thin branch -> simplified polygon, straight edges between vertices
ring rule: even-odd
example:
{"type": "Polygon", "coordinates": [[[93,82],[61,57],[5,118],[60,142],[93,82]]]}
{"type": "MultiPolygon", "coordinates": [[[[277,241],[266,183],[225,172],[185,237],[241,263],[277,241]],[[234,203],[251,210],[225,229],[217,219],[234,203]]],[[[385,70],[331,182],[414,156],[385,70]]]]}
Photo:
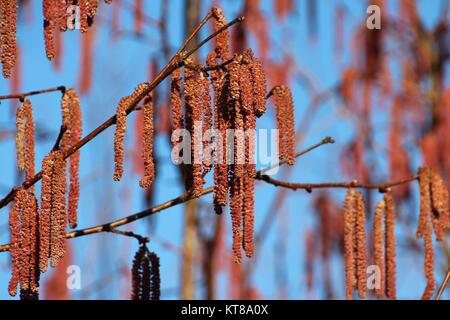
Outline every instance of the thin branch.
{"type": "Polygon", "coordinates": [[[17,99],[24,100],[26,96],[38,95],[53,92],[60,91],[64,94],[66,87],[64,86],[59,86],[57,87],[40,90],[14,94],[8,95],[4,95],[0,96],[0,100],[15,99],[17,99]]]}
{"type": "Polygon", "coordinates": [[[67,126],[63,125],[60,128],[60,130],[58,136],[52,149],[52,151],[56,151],[60,149],[60,144],[64,134],[67,130],[68,129],[67,126]]]}
{"type": "MultiPolygon", "coordinates": [[[[150,84],[147,89],[133,99],[126,108],[126,114],[127,116],[134,111],[138,103],[151,92],[165,79],[173,73],[177,69],[183,66],[184,62],[188,58],[205,44],[219,34],[219,33],[237,23],[243,21],[243,17],[239,17],[218,30],[197,45],[192,50],[187,53],[183,53],[183,51],[199,31],[202,26],[211,18],[211,11],[208,14],[186,40],[176,54],[172,58],[169,63],[165,66],[150,84]]],[[[116,123],[116,116],[114,115],[82,139],[76,144],[67,150],[64,155],[64,159],[66,159],[81,148],[86,144],[108,128],[116,123]]],[[[4,207],[12,201],[18,188],[14,187],[0,202],[0,208],[4,207]]],[[[42,172],[38,172],[32,179],[25,181],[22,185],[23,188],[27,189],[33,185],[42,178],[42,172]]]]}
{"type": "MultiPolygon", "coordinates": [[[[172,199],[152,208],[145,210],[123,218],[116,220],[112,222],[96,226],[89,228],[78,230],[73,231],[66,234],[66,239],[75,238],[92,234],[100,233],[105,232],[110,232],[118,227],[128,224],[135,221],[155,214],[166,209],[167,209],[186,202],[195,198],[190,190],[176,198],[172,199]]],[[[200,195],[200,197],[211,193],[214,191],[214,187],[210,187],[205,189],[204,189],[200,195]]],[[[11,245],[8,244],[0,246],[0,252],[9,251],[10,246],[11,245]]],[[[299,157],[304,154],[308,152],[312,147],[296,154],[296,157],[299,157]]],[[[272,169],[276,167],[284,164],[284,162],[280,162],[274,165],[272,169]]],[[[262,171],[257,171],[256,179],[260,176],[262,171]]],[[[321,140],[323,141],[327,139],[321,140]]]]}
{"type": "Polygon", "coordinates": [[[440,286],[437,294],[435,300],[440,300],[443,293],[447,285],[450,280],[450,268],[448,268],[446,275],[443,281],[440,286]]]}
{"type": "Polygon", "coordinates": [[[381,192],[386,192],[387,189],[393,187],[411,182],[418,179],[417,175],[398,181],[375,184],[371,183],[361,183],[357,181],[348,182],[326,183],[293,183],[281,181],[272,178],[266,175],[262,175],[258,177],[259,179],[275,186],[286,188],[293,190],[303,189],[310,192],[314,189],[333,188],[343,188],[347,189],[351,188],[366,189],[377,189],[381,192]]]}
{"type": "Polygon", "coordinates": [[[151,240],[147,237],[145,237],[138,234],[134,233],[130,231],[122,231],[115,228],[112,228],[106,231],[108,232],[121,235],[123,236],[130,237],[137,239],[140,244],[148,243],[151,240]]]}

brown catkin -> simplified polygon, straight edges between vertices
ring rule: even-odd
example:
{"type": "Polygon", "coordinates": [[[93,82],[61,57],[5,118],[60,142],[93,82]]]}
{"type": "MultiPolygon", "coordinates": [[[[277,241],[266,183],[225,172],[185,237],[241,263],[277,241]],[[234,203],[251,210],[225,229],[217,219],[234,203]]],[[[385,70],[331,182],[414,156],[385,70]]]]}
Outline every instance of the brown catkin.
{"type": "Polygon", "coordinates": [[[201,99],[203,114],[203,151],[204,149],[203,168],[205,174],[210,171],[213,163],[210,148],[212,144],[212,137],[208,136],[208,131],[210,135],[213,123],[213,112],[211,104],[211,97],[209,79],[202,73],[200,75],[201,99]],[[206,138],[210,137],[209,139],[206,138]],[[208,154],[205,153],[208,152],[208,154]]]}
{"type": "Polygon", "coordinates": [[[383,298],[385,294],[384,285],[385,287],[385,272],[384,249],[384,235],[383,224],[385,209],[385,203],[384,199],[379,201],[376,207],[375,211],[375,215],[373,223],[374,249],[374,261],[375,265],[379,268],[380,272],[380,286],[375,288],[375,295],[379,298],[383,298]]]}
{"type": "Polygon", "coordinates": [[[356,242],[357,272],[357,285],[358,291],[360,298],[365,298],[367,293],[367,284],[366,269],[367,265],[366,256],[366,241],[365,226],[366,222],[365,215],[365,205],[364,201],[363,196],[360,192],[356,192],[355,209],[356,218],[355,216],[356,223],[355,227],[356,235],[356,242]]]}
{"type": "Polygon", "coordinates": [[[143,107],[144,118],[143,131],[143,140],[142,155],[144,162],[144,176],[139,185],[143,188],[149,188],[153,182],[155,177],[155,168],[153,156],[153,141],[154,137],[153,108],[153,102],[151,96],[146,98],[145,103],[143,107]]]}
{"type": "MultiPolygon", "coordinates": [[[[215,51],[217,55],[217,58],[223,61],[227,61],[230,57],[229,38],[229,33],[227,29],[225,29],[216,36],[216,46],[215,51]]],[[[214,31],[217,31],[223,27],[227,24],[227,20],[221,8],[217,7],[213,7],[212,13],[214,20],[214,31]]]]}
{"type": "Polygon", "coordinates": [[[282,86],[277,86],[273,89],[272,93],[274,100],[274,104],[276,109],[277,127],[279,131],[279,149],[280,159],[286,161],[289,165],[293,165],[295,162],[295,136],[294,113],[294,108],[292,94],[290,90],[287,86],[281,85],[282,86]]]}
{"type": "Polygon", "coordinates": [[[386,277],[386,282],[385,286],[386,292],[386,297],[389,299],[396,300],[396,248],[395,225],[395,209],[394,200],[391,192],[390,191],[385,194],[386,213],[385,224],[385,257],[386,269],[385,273],[386,277]]]}
{"type": "Polygon", "coordinates": [[[48,261],[50,249],[50,228],[51,214],[52,192],[52,179],[53,171],[54,155],[55,154],[51,153],[45,157],[42,162],[42,173],[41,196],[41,209],[39,215],[39,239],[40,247],[39,264],[41,272],[46,272],[48,267],[48,261]]]}
{"type": "Polygon", "coordinates": [[[356,198],[356,191],[353,189],[349,189],[347,192],[344,204],[344,256],[345,266],[346,288],[346,299],[350,301],[353,297],[353,292],[356,282],[355,258],[354,253],[354,248],[355,236],[354,232],[355,218],[355,214],[353,204],[356,198]]]}
{"type": "MultiPolygon", "coordinates": [[[[215,141],[215,157],[214,161],[215,165],[214,170],[214,206],[216,213],[221,213],[221,207],[227,205],[228,185],[228,169],[226,153],[226,148],[227,144],[226,137],[226,130],[228,126],[228,111],[226,107],[226,81],[222,70],[213,70],[211,73],[211,82],[214,93],[214,129],[217,134],[219,134],[223,141],[215,141]]],[[[208,54],[207,63],[210,68],[211,67],[217,66],[217,54],[215,52],[208,54]]]]}
{"type": "Polygon", "coordinates": [[[18,7],[17,0],[0,0],[0,60],[2,64],[3,68],[3,75],[5,78],[9,78],[16,63],[17,55],[16,33],[17,23],[17,11],[18,7]]]}
{"type": "MultiPolygon", "coordinates": [[[[63,125],[65,125],[67,129],[63,137],[61,144],[61,148],[64,153],[67,149],[77,144],[82,139],[82,115],[78,96],[75,91],[71,89],[67,89],[65,92],[61,102],[63,118],[63,125]]],[[[69,176],[70,180],[68,206],[68,222],[73,229],[77,226],[78,206],[80,191],[79,171],[80,161],[80,151],[78,150],[72,154],[69,159],[69,176]]]]}
{"type": "Polygon", "coordinates": [[[159,300],[160,296],[160,284],[159,257],[154,253],[148,250],[145,244],[142,244],[134,256],[131,273],[132,275],[132,285],[131,300],[159,300]]]}
{"type": "MultiPolygon", "coordinates": [[[[171,80],[171,92],[170,99],[172,111],[172,131],[183,129],[184,125],[182,105],[182,98],[181,94],[182,82],[182,69],[177,69],[172,73],[171,80]]],[[[175,139],[173,136],[172,141],[172,145],[174,146],[180,142],[182,138],[175,139]]]]}
{"type": "Polygon", "coordinates": [[[203,182],[204,182],[202,170],[202,142],[201,138],[202,130],[202,109],[201,98],[199,90],[200,86],[199,79],[199,75],[197,72],[187,69],[185,72],[185,90],[184,90],[186,102],[186,127],[191,136],[191,163],[192,173],[191,178],[188,179],[187,184],[188,188],[193,188],[193,196],[200,196],[203,188],[203,182]]]}
{"type": "MultiPolygon", "coordinates": [[[[56,53],[55,52],[55,46],[54,37],[55,25],[57,18],[58,12],[53,0],[43,0],[43,7],[44,27],[44,31],[45,47],[47,58],[50,60],[54,58],[56,53]]],[[[79,2],[83,2],[82,0],[79,2]]]]}

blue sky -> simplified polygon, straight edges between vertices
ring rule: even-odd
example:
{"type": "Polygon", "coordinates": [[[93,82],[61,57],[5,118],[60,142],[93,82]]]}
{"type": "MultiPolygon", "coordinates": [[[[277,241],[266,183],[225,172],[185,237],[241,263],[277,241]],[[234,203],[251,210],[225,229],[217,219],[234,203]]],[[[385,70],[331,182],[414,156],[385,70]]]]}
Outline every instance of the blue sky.
{"type": "MultiPolygon", "coordinates": [[[[365,23],[367,1],[351,0],[342,1],[350,11],[345,23],[344,41],[342,59],[337,59],[334,47],[334,13],[336,1],[318,0],[318,37],[314,43],[308,37],[305,6],[306,0],[295,1],[296,11],[284,20],[278,21],[272,12],[271,1],[262,0],[263,11],[270,21],[272,48],[270,56],[273,60],[281,59],[280,51],[287,50],[293,54],[298,68],[311,76],[320,92],[337,84],[340,71],[351,62],[351,34],[360,23],[365,23]]],[[[102,3],[99,10],[94,53],[93,85],[89,93],[81,98],[84,132],[88,133],[113,114],[120,98],[130,93],[136,84],[148,80],[148,63],[151,56],[161,57],[158,31],[151,27],[144,28],[149,40],[144,42],[129,38],[114,42],[110,38],[109,21],[112,9],[102,3]]],[[[113,128],[109,128],[81,150],[81,190],[79,227],[83,228],[109,221],[144,209],[143,194],[138,185],[139,177],[132,173],[130,162],[126,165],[124,179],[118,183],[112,181],[113,163],[113,128]]],[[[321,285],[318,280],[314,291],[308,295],[305,284],[303,239],[306,230],[312,227],[315,221],[311,203],[312,197],[304,192],[289,191],[287,200],[279,213],[283,218],[274,224],[262,247],[257,248],[258,262],[252,281],[265,298],[278,298],[276,284],[275,255],[280,229],[287,246],[284,267],[288,299],[322,298],[321,285]]],[[[130,268],[132,256],[137,248],[135,241],[108,234],[102,234],[70,240],[74,253],[72,263],[80,266],[82,273],[82,290],[72,292],[73,298],[125,298],[129,296],[127,280],[117,270],[123,267],[130,268]],[[99,287],[97,280],[103,278],[107,279],[99,287]]],[[[32,18],[27,24],[22,17],[17,34],[22,54],[22,91],[26,91],[63,85],[76,88],[80,68],[79,53],[79,31],[65,33],[61,72],[56,72],[45,56],[42,28],[42,15],[39,1],[32,1],[32,18]]],[[[302,148],[316,143],[326,136],[332,136],[338,142],[334,145],[326,146],[300,159],[289,177],[291,181],[319,182],[345,179],[340,170],[339,151],[354,133],[346,118],[340,114],[339,100],[332,99],[323,104],[310,124],[310,128],[298,148],[302,148]]],[[[179,255],[161,246],[161,240],[168,241],[179,247],[181,243],[183,214],[182,206],[176,206],[157,215],[156,235],[150,234],[155,239],[150,246],[161,257],[163,299],[178,299],[179,267],[179,255]]],[[[53,144],[61,122],[59,110],[60,93],[52,93],[31,97],[37,122],[50,138],[38,143],[36,156],[38,165],[53,144]]],[[[160,203],[177,196],[184,190],[178,185],[178,173],[170,161],[170,151],[165,137],[158,137],[155,145],[160,165],[154,203],[160,203]]],[[[413,260],[400,250],[398,284],[399,298],[418,298],[424,285],[421,260],[413,260]]],[[[15,169],[15,147],[12,140],[1,140],[0,145],[0,195],[6,194],[10,187],[18,183],[15,169]]],[[[274,187],[258,182],[256,192],[256,231],[277,193],[274,187]]],[[[181,44],[183,37],[181,8],[183,0],[171,0],[170,5],[170,44],[174,49],[181,44]]],[[[296,123],[302,120],[311,97],[296,76],[291,82],[296,108],[296,123]]],[[[419,1],[421,15],[429,27],[438,15],[441,1],[424,1],[419,1]]],[[[4,253],[0,255],[0,298],[8,298],[6,289],[9,276],[9,255],[4,253]]],[[[343,268],[341,259],[334,257],[332,275],[337,297],[343,298],[343,268]]],[[[0,107],[0,129],[14,130],[14,119],[6,101],[0,107]]],[[[242,1],[222,0],[223,7],[230,20],[238,15],[242,1]]],[[[9,240],[6,227],[8,207],[0,210],[0,239],[3,244],[9,240]]],[[[146,15],[158,18],[160,1],[146,0],[146,15]]],[[[274,113],[270,110],[258,123],[258,128],[273,128],[274,113]]],[[[148,219],[122,228],[148,234],[148,219]]],[[[120,24],[128,30],[132,30],[132,15],[122,11],[120,24]]],[[[9,93],[9,81],[0,78],[0,95],[9,93]]],[[[389,15],[396,15],[398,1],[389,1],[389,15]]],[[[226,279],[221,275],[220,297],[226,297],[226,279]]],[[[336,201],[343,201],[343,190],[332,191],[336,201]]],[[[133,134],[131,129],[127,136],[127,145],[129,150],[133,143],[133,134]]],[[[212,198],[207,195],[200,202],[210,207],[212,198]]],[[[135,115],[130,115],[128,122],[132,129],[135,115]]],[[[210,7],[210,1],[204,1],[204,10],[210,7]]],[[[386,167],[379,177],[386,178],[386,167]]],[[[380,162],[386,161],[386,157],[380,156],[380,162]]],[[[388,122],[385,116],[379,121],[388,122]]],[[[204,35],[211,29],[205,28],[204,35]]]]}

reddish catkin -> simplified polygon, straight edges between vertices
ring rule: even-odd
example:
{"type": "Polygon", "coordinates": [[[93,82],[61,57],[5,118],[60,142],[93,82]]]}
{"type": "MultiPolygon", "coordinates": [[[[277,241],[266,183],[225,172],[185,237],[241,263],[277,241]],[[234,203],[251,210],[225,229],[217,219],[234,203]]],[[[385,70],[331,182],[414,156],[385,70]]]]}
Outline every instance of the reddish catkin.
{"type": "Polygon", "coordinates": [[[248,55],[251,56],[250,66],[252,86],[253,92],[253,106],[256,117],[261,117],[266,111],[267,82],[265,72],[261,62],[253,58],[253,54],[249,48],[248,55]]]}
{"type": "Polygon", "coordinates": [[[396,300],[396,248],[395,225],[395,209],[394,200],[390,191],[385,194],[384,200],[386,205],[385,230],[385,254],[386,272],[385,270],[386,282],[385,286],[386,292],[386,297],[389,299],[396,300]]]}
{"type": "Polygon", "coordinates": [[[424,235],[425,228],[429,217],[431,212],[431,202],[430,185],[430,181],[428,172],[428,168],[420,167],[418,174],[419,178],[420,200],[420,212],[418,226],[416,234],[418,238],[422,238],[424,235]]]}
{"type": "Polygon", "coordinates": [[[383,298],[385,292],[384,288],[385,284],[385,273],[384,250],[384,237],[383,224],[385,208],[385,203],[384,199],[379,201],[376,207],[375,211],[375,215],[373,225],[374,247],[374,261],[375,265],[379,268],[380,272],[380,286],[375,288],[375,295],[379,298],[383,298]]]}
{"type": "Polygon", "coordinates": [[[434,293],[436,285],[435,279],[434,264],[434,251],[432,237],[432,229],[430,220],[430,216],[427,216],[425,224],[423,228],[423,232],[425,251],[424,267],[426,279],[426,287],[423,293],[422,298],[424,300],[430,300],[434,293]]]}
{"type": "Polygon", "coordinates": [[[15,65],[17,56],[16,39],[17,13],[18,6],[17,4],[17,0],[0,0],[0,21],[1,19],[0,28],[0,60],[2,64],[3,68],[3,75],[5,78],[9,78],[15,65]]]}
{"type": "MultiPolygon", "coordinates": [[[[75,91],[71,89],[67,89],[64,94],[61,103],[63,118],[63,125],[65,125],[67,129],[63,137],[61,144],[61,148],[63,152],[66,152],[68,148],[72,147],[82,139],[82,115],[78,96],[75,91]]],[[[79,172],[80,160],[80,152],[79,150],[73,153],[69,159],[69,170],[70,180],[68,206],[68,220],[71,228],[75,228],[77,225],[77,215],[80,190],[79,172]]]]}
{"type": "MultiPolygon", "coordinates": [[[[176,70],[172,73],[171,82],[171,92],[170,99],[172,111],[172,129],[174,133],[174,131],[183,129],[184,125],[182,105],[182,98],[181,94],[182,82],[182,68],[176,70]]],[[[181,138],[177,134],[172,137],[172,145],[174,146],[180,142],[181,138]],[[174,138],[177,137],[177,139],[174,138]]]]}
{"type": "MultiPolygon", "coordinates": [[[[214,170],[214,207],[217,214],[221,213],[221,206],[225,206],[227,203],[228,185],[228,167],[226,163],[226,134],[228,114],[223,102],[226,100],[224,91],[225,85],[225,79],[221,70],[212,70],[210,79],[214,93],[214,132],[220,134],[222,141],[219,139],[215,139],[214,153],[215,151],[214,160],[215,165],[214,170]]],[[[217,54],[214,51],[207,56],[207,63],[209,67],[217,66],[216,58],[217,54]]]]}
{"type": "Polygon", "coordinates": [[[353,206],[356,196],[356,191],[353,189],[349,189],[347,192],[344,204],[344,257],[345,265],[346,287],[346,299],[350,301],[353,297],[353,292],[356,282],[356,277],[354,249],[354,243],[355,237],[354,232],[355,218],[355,214],[353,206]]]}
{"type": "Polygon", "coordinates": [[[64,256],[66,249],[66,223],[67,219],[66,202],[66,197],[65,199],[67,181],[66,180],[66,164],[63,158],[63,153],[59,150],[54,152],[53,160],[54,159],[52,171],[52,196],[51,210],[50,217],[50,253],[49,253],[51,261],[50,261],[52,268],[56,267],[61,258],[64,256]]]}
{"type": "Polygon", "coordinates": [[[126,111],[131,99],[130,95],[121,99],[116,110],[116,127],[114,139],[114,147],[115,163],[113,179],[116,181],[120,181],[123,175],[124,155],[124,142],[126,131],[126,119],[127,115],[126,111]]]}
{"type": "MultiPolygon", "coordinates": [[[[25,125],[25,165],[24,165],[26,180],[32,179],[35,174],[35,128],[33,112],[32,105],[29,100],[25,100],[23,106],[24,104],[25,120],[26,118],[25,125]]],[[[35,190],[32,187],[31,190],[35,190]]]]}
{"type": "Polygon", "coordinates": [[[365,209],[365,205],[364,201],[363,196],[360,192],[356,192],[355,209],[356,218],[355,216],[356,223],[355,227],[356,237],[356,242],[357,272],[357,283],[358,291],[360,298],[365,298],[367,293],[367,286],[366,269],[367,265],[366,256],[366,238],[365,229],[366,221],[365,216],[366,214],[365,209]]]}
{"type": "Polygon", "coordinates": [[[234,107],[233,114],[234,125],[233,129],[235,129],[234,133],[234,175],[241,178],[244,174],[245,155],[244,144],[244,118],[243,111],[241,103],[240,94],[240,85],[239,81],[240,75],[240,67],[238,61],[235,59],[229,66],[230,95],[231,100],[234,107]]]}
{"type": "Polygon", "coordinates": [[[21,187],[16,193],[13,205],[11,207],[9,218],[9,223],[11,243],[11,247],[10,251],[11,255],[11,266],[12,274],[9,283],[8,287],[8,291],[11,296],[15,296],[17,293],[17,287],[19,283],[20,279],[21,267],[22,269],[20,257],[21,253],[20,242],[20,220],[21,210],[23,209],[24,203],[26,200],[26,191],[21,187]]]}
{"type": "Polygon", "coordinates": [[[431,194],[433,211],[436,213],[433,217],[441,227],[441,228],[446,229],[450,228],[449,207],[449,197],[448,190],[444,181],[434,170],[430,170],[430,174],[431,194]]]}
{"type": "Polygon", "coordinates": [[[200,83],[199,80],[199,75],[197,72],[187,69],[185,72],[185,90],[184,90],[186,102],[186,127],[191,136],[191,155],[192,181],[188,181],[188,188],[192,187],[194,196],[200,196],[203,186],[202,159],[202,142],[201,138],[202,130],[202,109],[201,98],[199,90],[200,83]]]}
{"type": "Polygon", "coordinates": [[[153,182],[155,177],[155,168],[153,156],[153,144],[154,134],[153,111],[153,102],[151,96],[148,96],[144,104],[143,109],[144,116],[143,133],[143,140],[142,155],[144,162],[144,176],[139,185],[143,188],[149,188],[153,182]]]}
{"type": "Polygon", "coordinates": [[[50,60],[54,58],[56,53],[54,38],[55,24],[57,19],[58,11],[54,4],[54,0],[43,0],[43,5],[44,27],[44,31],[45,47],[47,58],[50,60]]]}
{"type": "Polygon", "coordinates": [[[237,263],[241,263],[242,259],[242,252],[241,252],[243,236],[242,231],[243,211],[242,213],[243,203],[243,178],[235,176],[230,179],[232,179],[230,191],[230,208],[232,224],[232,231],[233,237],[232,244],[232,248],[234,256],[234,261],[237,263]]]}
{"type": "Polygon", "coordinates": [[[213,123],[213,112],[211,104],[211,96],[209,80],[204,74],[200,74],[200,80],[201,94],[201,99],[203,114],[203,151],[204,149],[203,169],[205,173],[209,172],[211,170],[213,162],[212,159],[211,148],[212,142],[211,131],[213,123]]]}
{"type": "MultiPolygon", "coordinates": [[[[216,36],[216,46],[215,50],[218,58],[224,61],[228,60],[230,57],[230,50],[229,46],[230,46],[229,34],[228,29],[225,29],[216,36]]],[[[212,13],[214,20],[214,31],[217,31],[226,25],[227,21],[225,16],[221,8],[217,7],[213,7],[212,13]]]]}
{"type": "Polygon", "coordinates": [[[50,249],[50,230],[52,194],[52,181],[54,157],[54,153],[51,153],[45,157],[42,162],[42,173],[41,196],[41,209],[39,215],[39,234],[40,236],[39,241],[40,245],[39,266],[42,273],[47,271],[48,265],[48,261],[50,249]]]}
{"type": "Polygon", "coordinates": [[[255,181],[253,177],[246,176],[243,178],[244,182],[243,209],[243,247],[247,257],[252,257],[254,254],[254,185],[255,181]]]}
{"type": "Polygon", "coordinates": [[[17,165],[19,170],[23,171],[25,168],[25,108],[23,103],[17,110],[16,115],[16,147],[17,165]]]}
{"type": "Polygon", "coordinates": [[[293,165],[295,162],[295,137],[294,114],[294,105],[291,91],[287,86],[281,85],[282,86],[277,86],[273,89],[272,94],[274,98],[274,104],[276,109],[277,127],[279,131],[279,149],[280,159],[287,161],[288,165],[293,165]]]}
{"type": "Polygon", "coordinates": [[[150,263],[151,282],[150,285],[150,299],[153,300],[160,300],[160,262],[159,257],[154,253],[149,251],[148,256],[150,263]]]}

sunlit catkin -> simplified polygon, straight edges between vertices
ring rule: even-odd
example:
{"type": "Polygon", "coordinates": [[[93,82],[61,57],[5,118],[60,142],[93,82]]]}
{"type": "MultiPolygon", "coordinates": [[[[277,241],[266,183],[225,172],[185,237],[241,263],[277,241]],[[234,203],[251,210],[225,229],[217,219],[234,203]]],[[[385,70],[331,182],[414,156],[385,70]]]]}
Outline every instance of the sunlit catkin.
{"type": "MultiPolygon", "coordinates": [[[[181,94],[182,82],[182,69],[177,69],[172,73],[171,82],[171,90],[170,99],[172,111],[172,126],[173,132],[183,129],[184,125],[182,105],[182,98],[181,94]]],[[[172,138],[172,145],[175,146],[181,141],[181,137],[175,134],[172,138]]]]}
{"type": "Polygon", "coordinates": [[[390,191],[385,194],[386,213],[385,222],[385,244],[386,282],[385,286],[386,292],[386,297],[389,299],[396,299],[396,248],[395,225],[395,209],[394,200],[390,191]]]}
{"type": "Polygon", "coordinates": [[[232,232],[233,236],[232,241],[232,247],[234,258],[235,263],[241,263],[242,259],[242,252],[243,230],[242,226],[243,220],[243,213],[242,211],[244,198],[243,200],[243,177],[234,176],[232,179],[230,191],[230,208],[232,224],[232,232]]]}
{"type": "MultiPolygon", "coordinates": [[[[218,58],[224,61],[228,60],[230,56],[229,50],[229,33],[227,29],[225,29],[217,35],[216,40],[216,46],[215,50],[218,58]]],[[[214,19],[214,32],[219,30],[226,25],[227,21],[222,9],[218,7],[214,7],[212,10],[212,14],[214,19]]]]}
{"type": "Polygon", "coordinates": [[[355,221],[355,212],[353,204],[356,198],[356,191],[353,189],[349,189],[347,192],[344,204],[344,256],[345,266],[346,288],[346,299],[350,301],[353,297],[353,291],[355,287],[356,283],[355,256],[354,257],[355,235],[354,229],[355,221]]]}
{"type": "Polygon", "coordinates": [[[9,283],[8,287],[8,291],[11,296],[15,296],[17,293],[17,287],[19,283],[20,279],[20,274],[22,266],[23,268],[20,258],[21,251],[20,242],[20,218],[22,208],[23,210],[24,203],[26,200],[26,191],[22,188],[16,192],[13,205],[11,207],[9,218],[9,222],[11,246],[10,252],[11,254],[11,270],[12,274],[9,283]]]}
{"type": "Polygon", "coordinates": [[[431,194],[432,206],[434,215],[433,216],[436,221],[441,227],[442,229],[446,229],[450,228],[449,205],[449,195],[447,187],[444,181],[435,170],[430,170],[429,175],[430,173],[431,194]]]}
{"type": "Polygon", "coordinates": [[[254,112],[257,117],[261,117],[266,111],[266,104],[267,88],[266,77],[264,69],[261,62],[258,60],[253,58],[253,53],[249,50],[248,50],[251,57],[250,64],[250,68],[252,79],[251,77],[253,92],[253,96],[254,112]]]}
{"type": "Polygon", "coordinates": [[[375,265],[379,268],[380,272],[380,286],[375,287],[375,295],[379,298],[383,298],[385,295],[385,272],[384,249],[384,228],[383,226],[385,210],[385,203],[384,199],[379,201],[377,205],[375,210],[375,214],[373,224],[374,248],[374,261],[375,265]]]}
{"type": "Polygon", "coordinates": [[[116,127],[114,139],[114,157],[115,163],[113,179],[116,181],[120,181],[123,175],[124,155],[124,142],[126,131],[126,119],[127,115],[126,111],[131,98],[128,96],[121,99],[118,106],[116,110],[116,127]]]}
{"type": "MultiPolygon", "coordinates": [[[[66,89],[61,102],[61,106],[63,119],[63,124],[67,128],[61,142],[61,151],[66,152],[70,148],[77,144],[82,139],[82,115],[78,96],[74,90],[70,89],[66,89]]],[[[75,228],[77,224],[78,206],[80,190],[79,172],[80,158],[80,151],[78,150],[72,154],[69,159],[69,170],[70,180],[68,206],[68,220],[71,228],[75,228]]]]}
{"type": "Polygon", "coordinates": [[[143,188],[149,188],[153,182],[155,177],[155,168],[153,156],[153,144],[154,134],[153,111],[153,102],[151,97],[149,96],[145,101],[143,108],[144,117],[143,132],[143,140],[142,155],[144,162],[144,176],[139,185],[143,188]]]}
{"type": "Polygon", "coordinates": [[[16,145],[17,165],[19,170],[23,171],[25,168],[25,112],[25,108],[23,103],[17,110],[16,115],[16,145]]]}
{"type": "Polygon", "coordinates": [[[247,257],[252,257],[254,254],[254,185],[255,181],[253,177],[246,176],[244,178],[243,210],[243,247],[247,257]]]}
{"type": "Polygon", "coordinates": [[[435,278],[434,263],[434,250],[432,236],[431,217],[427,215],[427,221],[423,227],[424,235],[423,233],[425,250],[424,267],[426,279],[426,286],[422,296],[422,300],[430,300],[434,293],[436,285],[435,278]]]}
{"type": "Polygon", "coordinates": [[[425,228],[429,217],[431,213],[431,204],[430,183],[428,171],[428,168],[424,167],[421,167],[418,174],[419,176],[420,201],[420,212],[417,231],[417,237],[422,238],[424,235],[425,228]]]}
{"type": "Polygon", "coordinates": [[[356,241],[357,275],[357,285],[358,291],[360,298],[365,298],[367,291],[366,266],[367,268],[366,253],[366,241],[365,226],[366,222],[365,215],[365,205],[364,201],[363,196],[360,192],[357,192],[355,202],[355,216],[356,224],[355,228],[356,236],[356,241]]]}
{"type": "Polygon", "coordinates": [[[46,55],[49,60],[53,59],[55,56],[55,47],[54,38],[55,24],[57,20],[58,12],[57,8],[53,0],[43,0],[43,6],[44,28],[44,35],[46,55]]]}
{"type": "Polygon", "coordinates": [[[276,111],[277,124],[277,128],[279,131],[279,150],[280,160],[286,160],[289,165],[293,165],[295,162],[295,137],[294,114],[294,108],[292,94],[290,90],[287,86],[281,85],[283,86],[277,86],[272,90],[272,94],[276,111]]]}
{"type": "Polygon", "coordinates": [[[3,68],[3,75],[5,78],[9,78],[15,65],[17,52],[16,41],[17,10],[18,9],[17,0],[0,0],[0,60],[2,64],[3,68]]]}

